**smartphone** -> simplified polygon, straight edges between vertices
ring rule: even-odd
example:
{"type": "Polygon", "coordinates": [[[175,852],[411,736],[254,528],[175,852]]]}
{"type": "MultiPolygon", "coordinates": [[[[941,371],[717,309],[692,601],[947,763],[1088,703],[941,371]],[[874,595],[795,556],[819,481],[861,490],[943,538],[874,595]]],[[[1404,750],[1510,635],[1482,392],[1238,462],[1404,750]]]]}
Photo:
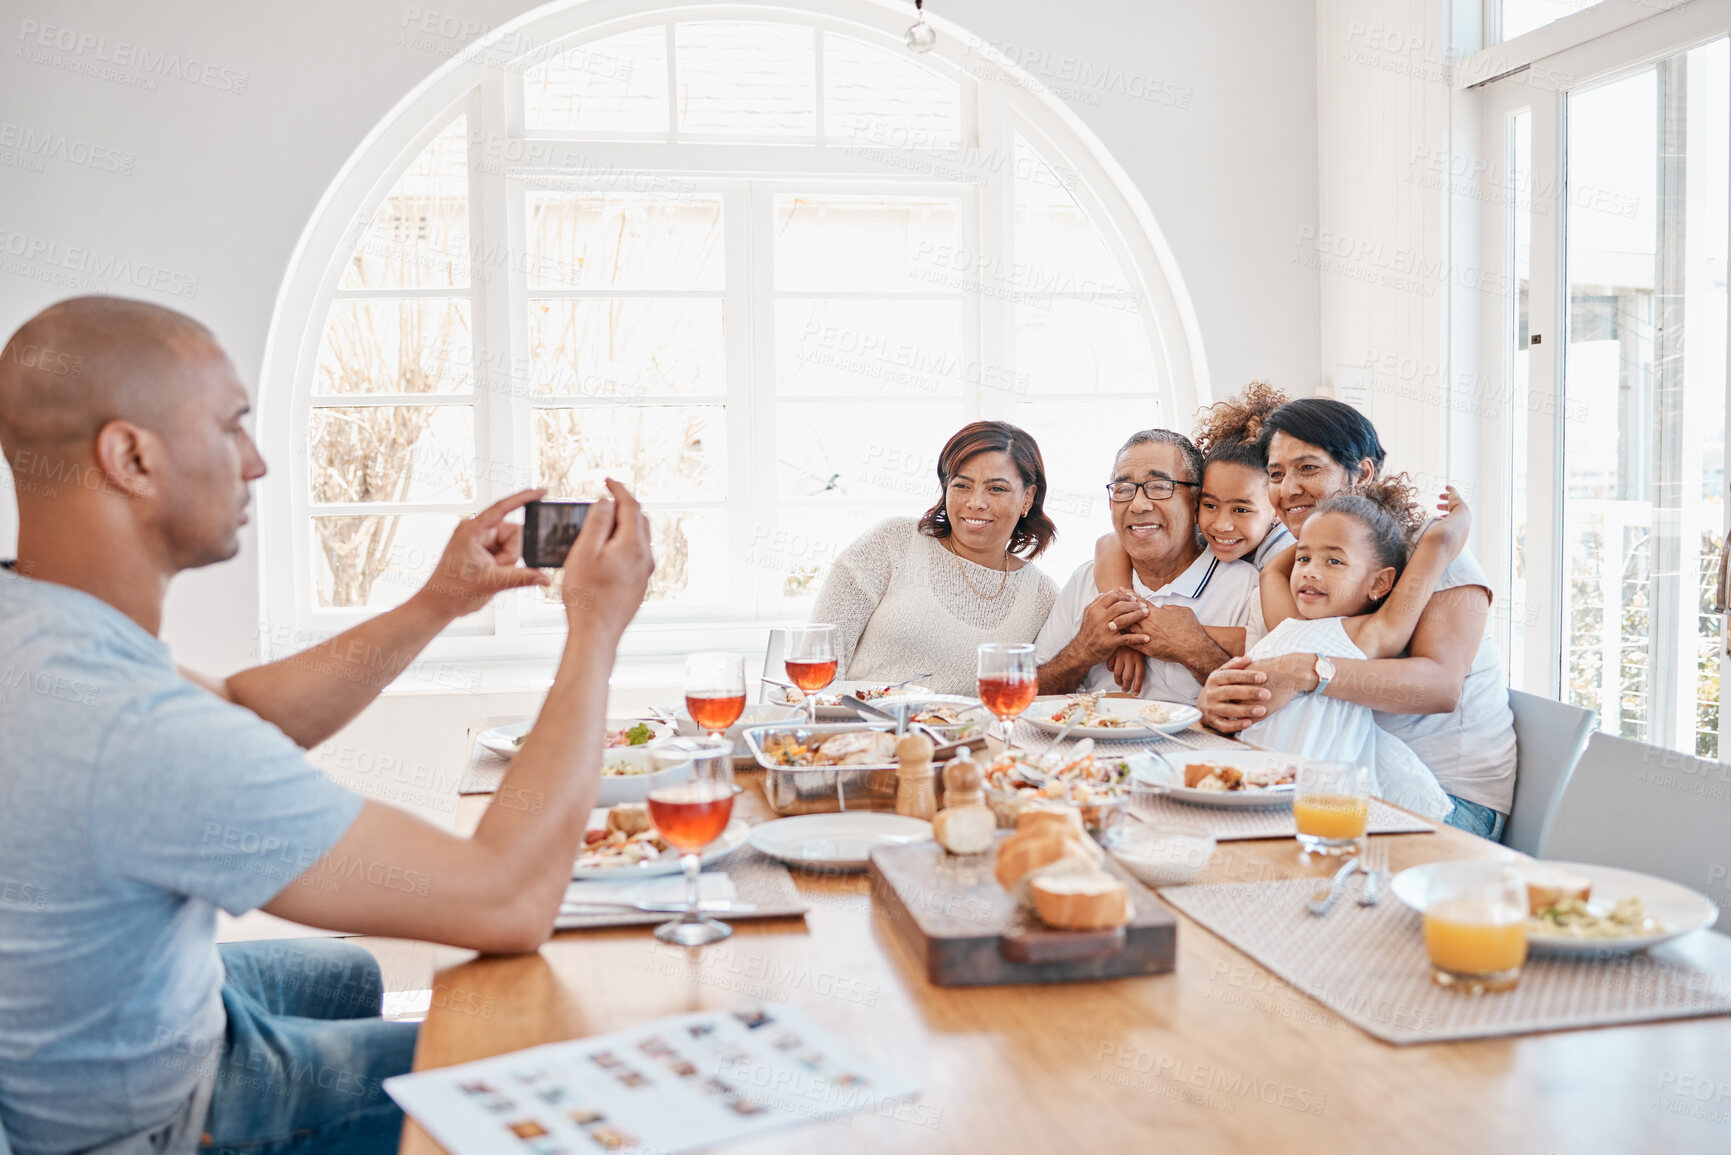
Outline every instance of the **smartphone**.
{"type": "Polygon", "coordinates": [[[524,562],[527,566],[541,568],[560,568],[576,539],[592,502],[574,502],[530,501],[525,505],[524,540],[524,562]]]}

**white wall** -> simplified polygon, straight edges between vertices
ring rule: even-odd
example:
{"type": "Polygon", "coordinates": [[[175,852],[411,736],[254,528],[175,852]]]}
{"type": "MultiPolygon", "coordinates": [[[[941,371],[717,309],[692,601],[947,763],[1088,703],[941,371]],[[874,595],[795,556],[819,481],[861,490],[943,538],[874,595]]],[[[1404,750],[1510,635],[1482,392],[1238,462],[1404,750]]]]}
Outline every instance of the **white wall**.
{"type": "MultiPolygon", "coordinates": [[[[256,387],[272,308],[296,241],[331,179],[365,134],[445,57],[401,42],[410,11],[436,7],[374,0],[302,0],[297,4],[241,5],[222,0],[38,0],[0,25],[0,333],[8,333],[38,309],[78,291],[103,291],[146,297],[189,312],[217,331],[248,384],[256,387]],[[24,135],[50,139],[55,156],[41,157],[16,147],[24,135]],[[179,63],[179,72],[139,68],[138,50],[179,63]]],[[[992,43],[1062,94],[1135,180],[1166,235],[1193,301],[1216,391],[1262,376],[1307,393],[1316,383],[1319,364],[1319,277],[1296,258],[1295,237],[1318,220],[1315,12],[1300,0],[1122,0],[1062,5],[1036,0],[945,0],[933,10],[992,43]],[[1182,97],[1166,105],[1130,94],[1150,88],[1182,97]],[[1100,74],[1123,78],[1116,87],[1077,80],[1100,74]]],[[[256,652],[260,611],[256,543],[250,526],[237,560],[179,577],[171,593],[164,634],[183,662],[220,673],[248,664],[256,652]]],[[[528,0],[451,0],[438,8],[486,29],[535,8],[528,0]]],[[[445,728],[421,734],[429,751],[449,749],[453,713],[429,703],[409,708],[445,728]]],[[[0,557],[12,552],[16,516],[10,497],[0,498],[0,557]]]]}

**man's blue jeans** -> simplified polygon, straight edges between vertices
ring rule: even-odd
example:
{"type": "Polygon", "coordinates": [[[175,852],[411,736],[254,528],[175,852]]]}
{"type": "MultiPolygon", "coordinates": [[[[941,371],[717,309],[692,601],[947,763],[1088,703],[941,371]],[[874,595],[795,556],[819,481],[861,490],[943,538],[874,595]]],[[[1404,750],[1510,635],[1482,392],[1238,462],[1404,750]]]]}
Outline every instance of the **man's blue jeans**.
{"type": "Polygon", "coordinates": [[[226,1046],[218,1069],[201,1150],[252,1155],[383,1155],[398,1150],[403,1115],[381,1086],[382,1080],[410,1069],[419,1024],[380,1020],[383,986],[378,963],[368,951],[339,939],[308,939],[219,945],[226,972],[222,996],[228,1018],[226,1046]]]}
{"type": "Polygon", "coordinates": [[[1483,805],[1475,803],[1450,795],[1455,808],[1445,820],[1447,824],[1494,841],[1500,841],[1508,815],[1483,805]]]}

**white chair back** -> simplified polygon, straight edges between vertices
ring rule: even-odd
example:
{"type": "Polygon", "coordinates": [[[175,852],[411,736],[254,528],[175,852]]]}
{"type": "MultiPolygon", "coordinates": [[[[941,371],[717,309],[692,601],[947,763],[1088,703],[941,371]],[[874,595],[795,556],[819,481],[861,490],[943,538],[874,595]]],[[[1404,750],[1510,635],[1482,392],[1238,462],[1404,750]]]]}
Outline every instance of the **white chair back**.
{"type": "MultiPolygon", "coordinates": [[[[785,682],[787,677],[784,661],[786,646],[787,630],[782,628],[773,628],[768,631],[768,638],[762,674],[785,682]]],[[[771,702],[770,693],[776,688],[766,682],[759,681],[759,703],[771,702]]],[[[776,701],[780,700],[778,695],[776,701]]]]}
{"type": "Polygon", "coordinates": [[[1723,908],[1731,903],[1725,872],[1731,864],[1731,764],[1706,760],[1598,732],[1593,734],[1559,802],[1548,835],[1539,847],[1541,857],[1624,868],[1655,875],[1711,895],[1723,908]]]}
{"type": "Polygon", "coordinates": [[[1537,856],[1550,827],[1559,801],[1593,730],[1594,712],[1521,691],[1509,691],[1517,749],[1517,770],[1512,808],[1501,841],[1518,851],[1537,856]]]}

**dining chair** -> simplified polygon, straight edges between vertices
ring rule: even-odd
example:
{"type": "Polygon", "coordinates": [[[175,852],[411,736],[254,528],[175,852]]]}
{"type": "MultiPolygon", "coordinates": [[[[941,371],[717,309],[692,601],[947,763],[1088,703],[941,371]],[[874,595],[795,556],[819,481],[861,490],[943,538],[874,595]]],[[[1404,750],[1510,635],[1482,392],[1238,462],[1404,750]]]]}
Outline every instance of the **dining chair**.
{"type": "MultiPolygon", "coordinates": [[[[782,628],[771,628],[768,632],[768,638],[762,675],[784,681],[787,677],[784,664],[787,630],[782,628]]],[[[771,702],[770,693],[772,688],[769,683],[760,681],[758,688],[759,703],[771,702]]]]}
{"type": "Polygon", "coordinates": [[[1513,802],[1501,841],[1522,853],[1537,856],[1553,820],[1558,804],[1593,730],[1595,712],[1541,696],[1511,689],[1508,696],[1514,719],[1517,759],[1513,802]]]}
{"type": "Polygon", "coordinates": [[[1731,764],[1698,758],[1596,731],[1562,793],[1549,829],[1536,854],[1547,859],[1598,864],[1648,873],[1717,896],[1731,862],[1731,764]]]}

